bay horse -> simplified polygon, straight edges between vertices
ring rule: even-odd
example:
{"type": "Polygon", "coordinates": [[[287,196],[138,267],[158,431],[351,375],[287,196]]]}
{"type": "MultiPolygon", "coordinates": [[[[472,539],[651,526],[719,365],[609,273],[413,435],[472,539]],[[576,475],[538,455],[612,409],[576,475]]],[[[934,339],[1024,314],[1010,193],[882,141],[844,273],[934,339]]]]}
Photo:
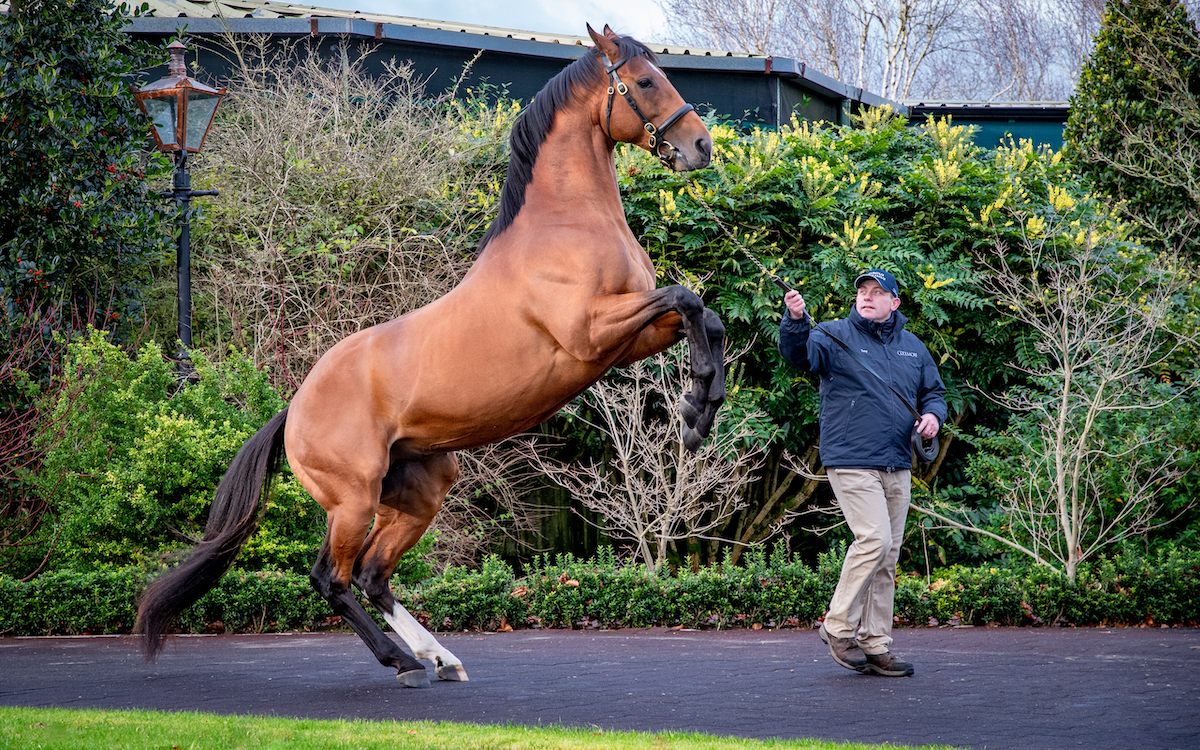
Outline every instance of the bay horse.
{"type": "Polygon", "coordinates": [[[395,600],[388,583],[399,557],[419,540],[439,510],[458,472],[455,451],[481,446],[527,430],[554,414],[613,367],[631,364],[687,338],[691,387],[680,403],[686,446],[694,452],[708,433],[725,396],[722,323],[694,292],[680,286],[657,287],[654,266],[626,223],[613,159],[616,142],[632,143],[657,155],[665,166],[679,172],[709,165],[713,140],[699,116],[679,96],[646,46],[605,26],[603,35],[587,27],[594,46],[547,83],[511,129],[511,156],[497,216],[481,240],[476,261],[455,289],[431,304],[342,339],[318,360],[288,405],[242,446],[217,488],[203,537],[186,559],[152,582],[140,597],[137,626],[146,658],[156,660],[175,619],[219,581],[254,531],[271,478],[281,467],[282,451],[299,482],[327,512],[327,533],[310,575],[312,585],[405,687],[430,686],[422,659],[432,662],[441,680],[467,680],[463,664],[395,600]],[[413,651],[407,654],[381,630],[352,593],[356,586],[413,651]]]}

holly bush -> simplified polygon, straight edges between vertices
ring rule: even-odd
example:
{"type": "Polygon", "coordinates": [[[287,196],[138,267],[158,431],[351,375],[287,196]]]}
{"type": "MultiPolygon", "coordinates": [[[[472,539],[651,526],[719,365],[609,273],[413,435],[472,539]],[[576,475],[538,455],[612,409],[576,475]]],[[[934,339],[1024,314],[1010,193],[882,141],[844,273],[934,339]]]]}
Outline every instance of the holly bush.
{"type": "Polygon", "coordinates": [[[86,324],[115,330],[140,317],[141,297],[152,263],[168,251],[170,238],[164,202],[147,192],[146,182],[169,168],[162,157],[147,159],[142,151],[149,137],[128,86],[132,79],[151,65],[149,46],[130,39],[122,30],[131,11],[124,3],[115,6],[108,0],[26,0],[0,16],[0,348],[20,326],[42,325],[57,329],[80,329],[86,324]]]}

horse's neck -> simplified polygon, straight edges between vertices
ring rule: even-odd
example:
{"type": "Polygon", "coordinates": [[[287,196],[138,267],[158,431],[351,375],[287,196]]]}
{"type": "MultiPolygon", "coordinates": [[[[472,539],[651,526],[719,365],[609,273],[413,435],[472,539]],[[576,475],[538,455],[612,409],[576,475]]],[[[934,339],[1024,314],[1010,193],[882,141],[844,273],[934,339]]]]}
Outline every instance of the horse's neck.
{"type": "Polygon", "coordinates": [[[594,123],[590,122],[584,113],[565,113],[560,113],[539,150],[533,173],[533,178],[526,194],[526,208],[536,210],[565,210],[585,214],[595,213],[624,218],[611,145],[609,141],[594,123]]]}

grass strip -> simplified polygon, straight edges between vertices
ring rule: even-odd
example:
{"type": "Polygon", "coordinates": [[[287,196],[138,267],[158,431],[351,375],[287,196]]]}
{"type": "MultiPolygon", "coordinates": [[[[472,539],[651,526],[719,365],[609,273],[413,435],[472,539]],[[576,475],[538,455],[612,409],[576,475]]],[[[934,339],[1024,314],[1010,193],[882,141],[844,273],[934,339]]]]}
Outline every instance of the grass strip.
{"type": "MultiPolygon", "coordinates": [[[[244,748],[258,750],[372,749],[389,750],[597,750],[610,748],[660,750],[877,750],[885,746],[806,740],[759,740],[673,732],[650,733],[605,731],[599,728],[495,726],[423,721],[383,722],[360,720],[319,720],[245,716],[223,716],[193,712],[117,711],[0,707],[0,747],[61,749],[100,748],[107,750],[231,750],[244,748]]],[[[938,750],[933,745],[918,750],[938,750]]]]}

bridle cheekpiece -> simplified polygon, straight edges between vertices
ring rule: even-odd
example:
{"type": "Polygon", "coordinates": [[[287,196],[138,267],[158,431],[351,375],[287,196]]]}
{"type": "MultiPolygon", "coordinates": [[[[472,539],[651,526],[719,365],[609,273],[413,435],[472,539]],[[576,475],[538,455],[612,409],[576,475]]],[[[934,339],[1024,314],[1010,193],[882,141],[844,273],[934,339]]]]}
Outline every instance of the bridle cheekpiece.
{"type": "Polygon", "coordinates": [[[623,96],[633,111],[642,121],[644,129],[649,135],[649,144],[651,152],[655,154],[664,167],[673,169],[677,151],[673,145],[664,138],[667,131],[689,112],[695,111],[691,104],[686,103],[678,109],[659,126],[655,126],[642,112],[626,85],[617,74],[617,70],[630,60],[632,56],[626,56],[617,62],[605,65],[610,82],[607,92],[608,96],[606,114],[606,132],[610,139],[615,140],[611,133],[611,117],[614,94],[619,93],[623,96]],[[662,145],[667,147],[666,154],[662,150],[662,145]]]}

